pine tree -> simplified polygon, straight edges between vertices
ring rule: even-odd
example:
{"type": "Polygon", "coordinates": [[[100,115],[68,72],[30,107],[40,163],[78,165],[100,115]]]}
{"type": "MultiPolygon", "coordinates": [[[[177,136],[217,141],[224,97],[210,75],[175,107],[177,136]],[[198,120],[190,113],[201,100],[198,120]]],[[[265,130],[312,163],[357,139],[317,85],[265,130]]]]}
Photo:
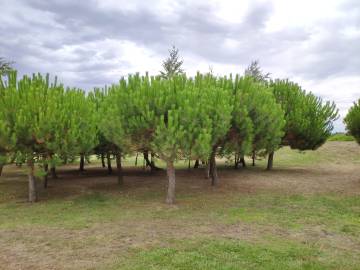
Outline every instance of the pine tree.
{"type": "Polygon", "coordinates": [[[183,71],[181,67],[183,63],[183,60],[179,60],[179,51],[174,45],[169,51],[169,57],[165,60],[164,60],[162,65],[164,70],[165,71],[160,71],[161,77],[164,78],[168,78],[168,79],[175,75],[178,75],[183,73],[183,71]]]}
{"type": "Polygon", "coordinates": [[[345,118],[344,117],[344,122],[346,126],[347,131],[353,136],[354,136],[355,140],[360,144],[360,99],[356,102],[354,102],[353,106],[350,108],[345,118]]]}
{"type": "Polygon", "coordinates": [[[247,76],[252,77],[255,81],[263,83],[267,83],[270,78],[271,73],[265,73],[262,71],[258,60],[254,60],[256,61],[252,61],[250,65],[245,69],[245,71],[244,75],[247,76]]]}
{"type": "Polygon", "coordinates": [[[6,61],[4,58],[0,57],[0,76],[5,74],[12,70],[12,64],[14,63],[6,61]]]}
{"type": "MultiPolygon", "coordinates": [[[[333,123],[338,117],[338,111],[334,103],[329,102],[323,103],[322,99],[315,96],[311,93],[306,93],[298,84],[285,80],[276,80],[270,82],[275,97],[277,101],[281,106],[285,114],[285,122],[284,135],[282,139],[281,145],[289,145],[292,149],[307,150],[315,150],[323,144],[331,134],[333,127],[333,123]]],[[[268,168],[271,170],[273,154],[271,154],[269,159],[268,168]]]]}

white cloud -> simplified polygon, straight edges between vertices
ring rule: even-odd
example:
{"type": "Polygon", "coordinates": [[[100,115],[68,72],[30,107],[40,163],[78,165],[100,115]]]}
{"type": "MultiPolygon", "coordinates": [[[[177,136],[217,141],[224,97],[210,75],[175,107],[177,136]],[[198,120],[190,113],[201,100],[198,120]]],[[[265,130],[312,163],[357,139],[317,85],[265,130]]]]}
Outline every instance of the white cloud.
{"type": "MultiPolygon", "coordinates": [[[[184,68],[188,74],[193,75],[198,71],[207,72],[211,66],[215,74],[241,73],[251,60],[259,59],[265,71],[271,72],[273,77],[288,78],[295,80],[308,90],[328,100],[335,100],[343,117],[354,100],[360,98],[360,45],[360,3],[356,0],[309,0],[297,1],[277,0],[249,1],[216,0],[206,1],[155,1],[95,0],[80,2],[65,0],[55,0],[47,1],[3,0],[1,5],[0,30],[2,34],[0,41],[0,56],[15,61],[20,73],[39,72],[47,72],[58,75],[65,84],[90,89],[95,86],[101,86],[115,82],[122,76],[136,72],[155,74],[161,69],[161,62],[167,55],[167,49],[173,44],[179,47],[184,60],[184,68]]],[[[337,130],[343,130],[342,118],[336,124],[337,130]]]]}

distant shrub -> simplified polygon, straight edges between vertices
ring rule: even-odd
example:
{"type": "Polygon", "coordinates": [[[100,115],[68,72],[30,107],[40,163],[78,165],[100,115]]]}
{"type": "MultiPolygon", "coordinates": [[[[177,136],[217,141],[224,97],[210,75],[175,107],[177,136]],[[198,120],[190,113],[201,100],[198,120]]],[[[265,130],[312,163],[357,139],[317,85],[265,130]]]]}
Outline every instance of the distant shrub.
{"type": "Polygon", "coordinates": [[[328,140],[329,141],[354,141],[354,137],[353,136],[342,133],[338,133],[331,135],[328,140]]]}

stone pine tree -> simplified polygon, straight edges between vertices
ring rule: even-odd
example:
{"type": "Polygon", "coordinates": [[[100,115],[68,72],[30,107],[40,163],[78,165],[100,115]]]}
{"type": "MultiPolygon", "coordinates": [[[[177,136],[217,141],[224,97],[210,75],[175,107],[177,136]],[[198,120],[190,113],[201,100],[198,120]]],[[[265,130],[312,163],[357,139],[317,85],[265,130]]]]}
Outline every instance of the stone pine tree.
{"type": "Polygon", "coordinates": [[[128,117],[132,115],[132,110],[130,112],[129,101],[126,90],[127,85],[123,78],[120,83],[120,84],[111,86],[104,96],[100,104],[98,112],[100,116],[98,124],[99,132],[103,136],[106,141],[106,145],[107,151],[111,150],[115,157],[117,169],[118,184],[122,186],[123,182],[122,165],[121,163],[122,155],[131,149],[129,130],[129,125],[131,121],[128,117]]]}
{"type": "Polygon", "coordinates": [[[54,141],[53,137],[54,131],[56,134],[56,127],[53,120],[58,106],[56,95],[62,91],[62,87],[56,85],[56,80],[54,84],[50,84],[49,76],[44,77],[39,74],[30,77],[24,76],[21,80],[17,81],[17,75],[15,71],[9,71],[6,86],[1,80],[0,87],[1,96],[0,101],[0,107],[2,107],[0,128],[6,132],[1,132],[1,149],[6,148],[14,153],[22,153],[28,166],[29,202],[35,202],[37,199],[37,192],[35,174],[35,161],[50,150],[54,141]]]}
{"type": "MultiPolygon", "coordinates": [[[[321,98],[316,97],[311,93],[306,93],[299,85],[288,80],[277,80],[269,82],[272,90],[277,101],[281,106],[285,114],[285,120],[284,135],[282,139],[281,145],[289,145],[292,149],[307,150],[315,150],[323,144],[331,134],[333,127],[333,123],[338,117],[338,111],[334,103],[328,102],[324,103],[321,98]]],[[[273,153],[269,154],[268,169],[272,168],[273,153]]]]}
{"type": "Polygon", "coordinates": [[[265,155],[274,152],[279,146],[284,133],[283,130],[285,124],[284,117],[284,113],[280,105],[277,104],[272,92],[266,85],[255,81],[252,77],[248,77],[248,76],[240,79],[237,86],[240,93],[240,102],[245,106],[252,123],[253,131],[252,129],[251,152],[253,158],[257,155],[265,155]]]}
{"type": "Polygon", "coordinates": [[[165,60],[164,60],[162,64],[163,67],[163,71],[159,71],[162,78],[170,78],[175,75],[181,74],[183,73],[183,69],[181,68],[184,61],[179,59],[179,48],[178,50],[175,46],[171,46],[173,47],[169,50],[169,57],[165,60]]]}
{"type": "MultiPolygon", "coordinates": [[[[232,114],[234,107],[232,100],[232,94],[228,86],[225,82],[226,80],[222,81],[215,77],[210,73],[203,75],[198,73],[194,80],[195,88],[203,97],[203,111],[196,117],[201,119],[204,115],[205,120],[210,114],[210,119],[207,119],[211,137],[211,151],[208,157],[207,177],[211,177],[211,185],[218,185],[219,179],[217,172],[216,157],[219,151],[223,146],[226,140],[226,136],[232,124],[232,114]]],[[[192,150],[190,147],[189,151],[190,159],[192,150]]]]}
{"type": "Polygon", "coordinates": [[[360,99],[356,102],[354,102],[353,106],[350,108],[345,118],[344,117],[344,122],[346,126],[346,128],[350,135],[352,135],[359,144],[360,144],[360,99]]]}

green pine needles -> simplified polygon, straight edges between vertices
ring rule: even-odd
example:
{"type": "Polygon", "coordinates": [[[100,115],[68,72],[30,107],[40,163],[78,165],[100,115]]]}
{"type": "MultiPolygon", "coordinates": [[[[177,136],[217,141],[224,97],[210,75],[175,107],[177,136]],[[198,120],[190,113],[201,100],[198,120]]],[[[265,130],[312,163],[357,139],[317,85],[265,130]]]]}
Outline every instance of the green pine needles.
{"type": "MultiPolygon", "coordinates": [[[[123,156],[139,153],[150,154],[165,161],[168,180],[166,203],[173,204],[175,200],[176,181],[174,163],[178,160],[202,160],[206,165],[206,173],[211,179],[211,184],[216,185],[219,181],[216,166],[216,156],[235,158],[235,166],[241,163],[245,166],[244,157],[269,156],[268,170],[272,167],[274,152],[284,144],[300,150],[315,149],[325,142],[333,127],[332,123],[337,117],[337,110],[333,103],[323,103],[321,99],[304,91],[296,84],[286,80],[264,82],[251,76],[217,77],[210,74],[197,74],[193,79],[181,73],[180,66],[170,71],[166,76],[130,75],[127,79],[123,78],[118,83],[103,89],[96,89],[88,94],[79,89],[65,88],[55,80],[51,82],[49,75],[43,76],[39,74],[18,79],[15,71],[8,72],[6,79],[0,79],[0,167],[4,163],[17,159],[27,163],[29,168],[29,201],[34,202],[37,198],[35,170],[41,168],[47,184],[48,165],[55,172],[55,166],[80,157],[80,170],[84,170],[84,165],[87,157],[95,154],[102,158],[104,168],[106,156],[109,170],[111,174],[111,157],[115,158],[119,185],[123,184],[122,161],[123,156]]],[[[346,121],[349,130],[359,141],[359,133],[354,124],[359,118],[359,104],[355,104],[346,121]]]]}

